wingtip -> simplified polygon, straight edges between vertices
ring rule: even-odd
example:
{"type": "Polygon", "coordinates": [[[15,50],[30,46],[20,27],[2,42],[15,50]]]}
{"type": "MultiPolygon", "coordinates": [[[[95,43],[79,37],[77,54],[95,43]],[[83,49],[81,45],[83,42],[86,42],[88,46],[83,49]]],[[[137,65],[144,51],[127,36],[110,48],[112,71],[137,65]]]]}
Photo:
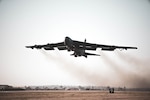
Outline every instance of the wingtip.
{"type": "Polygon", "coordinates": [[[33,49],[34,48],[30,46],[26,46],[24,47],[29,48],[33,49]]]}
{"type": "Polygon", "coordinates": [[[29,46],[24,46],[27,48],[29,48],[29,46]]]}
{"type": "Polygon", "coordinates": [[[137,47],[133,47],[133,49],[139,49],[137,47]]]}

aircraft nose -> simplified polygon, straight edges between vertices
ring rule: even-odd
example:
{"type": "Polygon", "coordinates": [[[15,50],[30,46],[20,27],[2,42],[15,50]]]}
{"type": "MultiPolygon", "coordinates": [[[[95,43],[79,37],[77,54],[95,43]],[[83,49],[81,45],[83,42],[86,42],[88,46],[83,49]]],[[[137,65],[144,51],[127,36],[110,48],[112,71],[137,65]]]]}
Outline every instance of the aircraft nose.
{"type": "Polygon", "coordinates": [[[65,39],[69,39],[68,35],[67,37],[66,35],[65,39]]]}
{"type": "Polygon", "coordinates": [[[69,45],[71,41],[71,40],[67,35],[65,38],[65,45],[69,45]]]}
{"type": "Polygon", "coordinates": [[[67,36],[65,38],[65,42],[68,42],[70,38],[67,36]]]}
{"type": "Polygon", "coordinates": [[[68,37],[65,37],[64,44],[67,45],[68,37]]]}

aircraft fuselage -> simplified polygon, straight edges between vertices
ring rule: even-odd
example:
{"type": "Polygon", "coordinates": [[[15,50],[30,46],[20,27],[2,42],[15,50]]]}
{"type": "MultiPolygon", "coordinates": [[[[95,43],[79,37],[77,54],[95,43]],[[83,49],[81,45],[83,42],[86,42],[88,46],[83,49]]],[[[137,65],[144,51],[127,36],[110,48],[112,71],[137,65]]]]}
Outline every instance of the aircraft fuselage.
{"type": "Polygon", "coordinates": [[[85,49],[81,49],[75,45],[75,44],[71,38],[67,37],[65,37],[65,39],[64,43],[66,46],[68,51],[74,51],[74,53],[72,55],[76,56],[75,57],[79,56],[83,56],[87,57],[87,55],[85,53],[85,49]]]}

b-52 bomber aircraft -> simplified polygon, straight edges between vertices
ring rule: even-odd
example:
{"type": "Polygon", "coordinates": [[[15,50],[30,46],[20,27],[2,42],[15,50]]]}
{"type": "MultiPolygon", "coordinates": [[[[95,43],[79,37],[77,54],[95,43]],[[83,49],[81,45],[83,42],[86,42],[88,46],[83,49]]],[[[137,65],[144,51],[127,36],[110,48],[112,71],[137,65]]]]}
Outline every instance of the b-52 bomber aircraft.
{"type": "Polygon", "coordinates": [[[60,50],[64,50],[73,51],[74,53],[70,55],[73,55],[75,57],[83,56],[87,58],[88,55],[99,56],[101,55],[90,53],[85,52],[85,50],[96,50],[97,48],[101,48],[101,50],[112,51],[114,51],[116,49],[126,49],[124,50],[131,49],[137,49],[137,47],[131,47],[121,46],[107,45],[97,44],[91,43],[87,43],[86,40],[86,38],[84,42],[73,40],[69,37],[65,37],[65,38],[64,42],[54,43],[50,43],[49,45],[49,43],[45,45],[38,45],[30,46],[26,46],[26,48],[29,48],[34,49],[34,48],[38,49],[42,49],[42,48],[46,50],[54,50],[55,46],[56,47],[60,50]]]}

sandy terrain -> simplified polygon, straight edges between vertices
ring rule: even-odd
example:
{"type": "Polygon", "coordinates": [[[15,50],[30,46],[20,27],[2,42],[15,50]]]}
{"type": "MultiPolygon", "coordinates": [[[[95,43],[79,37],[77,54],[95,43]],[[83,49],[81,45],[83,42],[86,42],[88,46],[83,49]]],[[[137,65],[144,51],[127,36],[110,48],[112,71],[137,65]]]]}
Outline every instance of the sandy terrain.
{"type": "Polygon", "coordinates": [[[124,91],[120,92],[118,91],[113,94],[111,94],[106,91],[16,91],[18,92],[14,91],[1,91],[0,94],[0,100],[122,100],[120,99],[127,100],[149,100],[150,98],[150,92],[139,92],[133,91],[135,92],[128,91],[124,91]]]}

